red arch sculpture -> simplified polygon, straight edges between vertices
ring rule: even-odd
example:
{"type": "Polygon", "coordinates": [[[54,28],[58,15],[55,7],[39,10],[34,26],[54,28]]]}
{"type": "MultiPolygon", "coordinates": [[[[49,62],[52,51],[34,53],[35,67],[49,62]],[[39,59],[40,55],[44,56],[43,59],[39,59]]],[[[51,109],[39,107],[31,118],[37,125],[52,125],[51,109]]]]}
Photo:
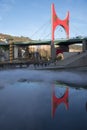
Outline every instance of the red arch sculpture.
{"type": "Polygon", "coordinates": [[[52,41],[54,44],[54,34],[55,28],[59,25],[63,27],[66,32],[67,36],[68,39],[69,37],[69,10],[66,17],[64,20],[59,19],[56,14],[54,6],[54,4],[52,4],[52,41]]]}
{"type": "Polygon", "coordinates": [[[69,106],[68,101],[68,97],[69,93],[68,95],[69,91],[69,88],[67,87],[65,92],[63,96],[59,98],[55,96],[54,86],[53,85],[52,92],[52,116],[53,118],[57,107],[57,106],[61,104],[62,103],[64,103],[66,107],[67,110],[69,106]]]}

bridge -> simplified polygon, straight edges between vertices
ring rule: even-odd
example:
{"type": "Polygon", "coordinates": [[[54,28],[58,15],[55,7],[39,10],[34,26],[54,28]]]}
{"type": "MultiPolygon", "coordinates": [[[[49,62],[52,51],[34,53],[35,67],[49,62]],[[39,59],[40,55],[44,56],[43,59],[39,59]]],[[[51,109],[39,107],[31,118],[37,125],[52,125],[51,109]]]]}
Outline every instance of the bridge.
{"type": "MultiPolygon", "coordinates": [[[[0,47],[8,48],[9,50],[9,60],[8,64],[12,63],[19,64],[19,60],[18,62],[14,60],[17,59],[18,59],[18,53],[19,53],[18,49],[21,47],[27,47],[27,48],[31,46],[38,46],[45,45],[49,45],[51,50],[51,60],[54,60],[56,56],[56,52],[55,45],[58,45],[62,51],[63,52],[69,52],[69,45],[74,44],[82,44],[82,46],[83,52],[87,50],[87,37],[83,37],[83,38],[81,37],[69,38],[69,18],[70,14],[68,11],[66,18],[63,20],[62,20],[57,17],[54,5],[53,3],[51,8],[52,12],[52,15],[51,13],[52,21],[51,20],[52,28],[52,33],[51,40],[32,40],[28,42],[13,42],[12,39],[9,39],[8,42],[4,43],[0,43],[0,47]],[[63,27],[64,31],[65,30],[67,38],[66,36],[66,39],[55,40],[54,34],[55,32],[55,30],[57,26],[59,26],[63,27]]],[[[27,65],[28,64],[30,64],[32,63],[28,61],[27,63],[26,63],[27,62],[21,61],[20,65],[21,67],[22,62],[23,62],[23,66],[25,62],[27,65]]]]}
{"type": "MultiPolygon", "coordinates": [[[[87,37],[82,37],[84,38],[77,37],[79,38],[75,37],[77,38],[64,39],[56,40],[54,41],[54,45],[61,45],[59,46],[63,45],[67,45],[66,46],[68,45],[75,44],[83,44],[83,41],[87,41],[87,37]]],[[[38,40],[34,41],[36,40],[28,42],[15,42],[14,45],[18,45],[25,46],[30,45],[28,46],[39,45],[51,45],[52,41],[50,40],[45,40],[47,41],[43,40],[45,41],[38,40]]],[[[7,45],[9,45],[8,43],[7,45]]],[[[3,44],[2,43],[2,45],[3,45],[3,44]]],[[[4,43],[4,45],[5,45],[5,44],[4,43]]]]}

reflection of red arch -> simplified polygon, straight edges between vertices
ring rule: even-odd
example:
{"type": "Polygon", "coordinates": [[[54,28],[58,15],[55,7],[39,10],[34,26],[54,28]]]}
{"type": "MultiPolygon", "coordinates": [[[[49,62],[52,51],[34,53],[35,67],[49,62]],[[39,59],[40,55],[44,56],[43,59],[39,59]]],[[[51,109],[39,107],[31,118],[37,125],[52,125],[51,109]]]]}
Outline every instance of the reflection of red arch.
{"type": "Polygon", "coordinates": [[[63,20],[59,19],[56,14],[54,6],[54,4],[52,4],[52,42],[54,42],[54,34],[55,28],[59,25],[63,27],[66,32],[67,36],[68,39],[69,37],[69,12],[67,13],[67,17],[63,20]]]}
{"type": "Polygon", "coordinates": [[[68,96],[69,88],[66,88],[66,90],[63,96],[59,98],[58,99],[55,95],[54,87],[53,85],[52,94],[52,116],[53,118],[57,107],[57,106],[61,104],[62,103],[64,103],[66,107],[67,110],[69,106],[68,103],[68,96]]]}

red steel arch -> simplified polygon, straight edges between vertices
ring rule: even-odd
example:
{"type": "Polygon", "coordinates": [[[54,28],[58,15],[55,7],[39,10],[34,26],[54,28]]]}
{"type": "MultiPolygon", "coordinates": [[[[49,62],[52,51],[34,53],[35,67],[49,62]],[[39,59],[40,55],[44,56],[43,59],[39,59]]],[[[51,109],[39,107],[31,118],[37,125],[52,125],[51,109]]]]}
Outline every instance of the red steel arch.
{"type": "Polygon", "coordinates": [[[52,41],[54,44],[54,34],[56,27],[60,25],[61,26],[63,27],[67,35],[67,38],[69,38],[69,10],[66,17],[64,20],[62,20],[57,17],[55,9],[54,4],[52,4],[52,41]]]}

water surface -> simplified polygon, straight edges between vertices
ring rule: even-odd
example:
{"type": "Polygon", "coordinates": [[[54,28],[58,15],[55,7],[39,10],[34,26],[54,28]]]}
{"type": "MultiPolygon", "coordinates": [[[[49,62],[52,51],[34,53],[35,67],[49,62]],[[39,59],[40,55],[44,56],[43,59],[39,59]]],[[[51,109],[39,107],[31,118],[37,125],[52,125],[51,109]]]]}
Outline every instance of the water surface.
{"type": "Polygon", "coordinates": [[[82,129],[87,130],[87,72],[59,71],[61,72],[55,71],[38,71],[25,69],[21,70],[17,69],[18,70],[1,71],[0,74],[0,130],[11,130],[9,129],[16,130],[55,130],[59,129],[63,130],[77,130],[82,129]]]}

